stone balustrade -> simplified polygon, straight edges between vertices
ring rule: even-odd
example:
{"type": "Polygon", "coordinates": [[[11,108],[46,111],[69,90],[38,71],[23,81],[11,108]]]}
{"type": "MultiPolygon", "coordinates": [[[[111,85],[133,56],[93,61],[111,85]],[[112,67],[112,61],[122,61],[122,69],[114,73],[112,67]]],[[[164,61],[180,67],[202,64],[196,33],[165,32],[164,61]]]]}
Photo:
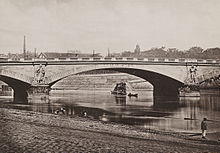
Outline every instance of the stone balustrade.
{"type": "MultiPolygon", "coordinates": [[[[219,59],[195,59],[181,58],[177,59],[173,58],[142,58],[124,57],[81,57],[77,58],[77,57],[75,58],[53,58],[37,59],[31,58],[33,59],[23,59],[23,58],[16,60],[10,59],[2,61],[3,62],[38,62],[42,61],[46,62],[53,61],[90,61],[129,61],[127,62],[132,61],[136,62],[141,61],[149,62],[164,63],[162,62],[169,63],[207,63],[220,64],[220,63],[219,59]]],[[[1,60],[0,62],[1,64],[1,60]]]]}

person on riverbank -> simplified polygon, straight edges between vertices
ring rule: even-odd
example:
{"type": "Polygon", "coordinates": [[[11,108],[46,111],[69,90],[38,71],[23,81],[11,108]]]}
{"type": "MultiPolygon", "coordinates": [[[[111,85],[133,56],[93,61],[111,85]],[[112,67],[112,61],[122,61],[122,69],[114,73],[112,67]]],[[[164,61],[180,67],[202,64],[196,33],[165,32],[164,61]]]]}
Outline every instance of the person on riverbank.
{"type": "Polygon", "coordinates": [[[203,138],[205,139],[206,137],[207,125],[206,120],[207,122],[207,118],[206,119],[205,117],[201,123],[202,137],[203,138]]]}
{"type": "Polygon", "coordinates": [[[66,112],[65,108],[61,107],[61,108],[56,110],[55,113],[56,114],[64,114],[62,115],[66,114],[66,112]]]}

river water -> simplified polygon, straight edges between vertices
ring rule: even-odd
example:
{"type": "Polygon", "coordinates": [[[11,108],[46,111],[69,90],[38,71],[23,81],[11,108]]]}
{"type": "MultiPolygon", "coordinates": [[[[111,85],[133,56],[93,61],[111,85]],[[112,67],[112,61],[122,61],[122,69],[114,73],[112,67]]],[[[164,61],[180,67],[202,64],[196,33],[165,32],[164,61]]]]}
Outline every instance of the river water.
{"type": "Polygon", "coordinates": [[[162,100],[160,104],[154,104],[153,95],[153,91],[137,91],[139,97],[118,96],[112,95],[109,90],[57,90],[55,91],[51,90],[49,101],[42,99],[33,99],[28,102],[13,102],[13,98],[1,96],[0,99],[0,107],[4,107],[18,109],[47,113],[57,113],[61,115],[66,115],[71,116],[76,115],[101,120],[104,122],[114,122],[136,126],[140,126],[144,128],[170,131],[193,132],[200,132],[200,123],[205,116],[208,120],[208,132],[220,132],[220,90],[213,90],[201,91],[201,98],[184,98],[167,103],[162,100]],[[65,108],[65,114],[61,114],[60,108],[65,108]]]}

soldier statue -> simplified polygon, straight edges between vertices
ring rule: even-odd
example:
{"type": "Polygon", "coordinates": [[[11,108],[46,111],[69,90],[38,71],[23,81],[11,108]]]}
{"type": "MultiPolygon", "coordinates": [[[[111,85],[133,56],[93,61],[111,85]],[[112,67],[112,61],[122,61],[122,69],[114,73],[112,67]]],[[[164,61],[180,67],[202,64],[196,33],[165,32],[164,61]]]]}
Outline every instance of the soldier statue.
{"type": "Polygon", "coordinates": [[[44,84],[45,80],[45,71],[43,66],[42,65],[41,63],[35,72],[34,81],[34,82],[38,84],[44,84]]]}
{"type": "Polygon", "coordinates": [[[190,78],[192,82],[192,83],[196,83],[196,79],[195,81],[196,76],[196,72],[197,70],[196,66],[192,65],[189,71],[190,73],[190,78]]]}

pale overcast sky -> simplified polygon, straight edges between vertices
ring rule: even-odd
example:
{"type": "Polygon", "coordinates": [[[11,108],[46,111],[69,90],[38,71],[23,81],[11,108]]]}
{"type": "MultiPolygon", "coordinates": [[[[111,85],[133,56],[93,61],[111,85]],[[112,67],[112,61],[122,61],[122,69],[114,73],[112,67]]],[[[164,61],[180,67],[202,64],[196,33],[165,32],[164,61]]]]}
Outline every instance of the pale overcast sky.
{"type": "Polygon", "coordinates": [[[151,48],[164,46],[168,48],[173,47],[180,49],[187,49],[193,46],[200,46],[205,49],[211,47],[220,47],[220,0],[0,0],[0,53],[9,53],[7,52],[17,53],[22,51],[23,43],[23,36],[26,35],[27,41],[27,49],[33,51],[36,47],[38,52],[43,51],[54,51],[65,52],[68,50],[79,50],[83,52],[91,52],[95,50],[105,56],[109,47],[112,52],[119,52],[127,50],[133,51],[136,44],[140,44],[141,50],[146,50],[151,48]]]}

